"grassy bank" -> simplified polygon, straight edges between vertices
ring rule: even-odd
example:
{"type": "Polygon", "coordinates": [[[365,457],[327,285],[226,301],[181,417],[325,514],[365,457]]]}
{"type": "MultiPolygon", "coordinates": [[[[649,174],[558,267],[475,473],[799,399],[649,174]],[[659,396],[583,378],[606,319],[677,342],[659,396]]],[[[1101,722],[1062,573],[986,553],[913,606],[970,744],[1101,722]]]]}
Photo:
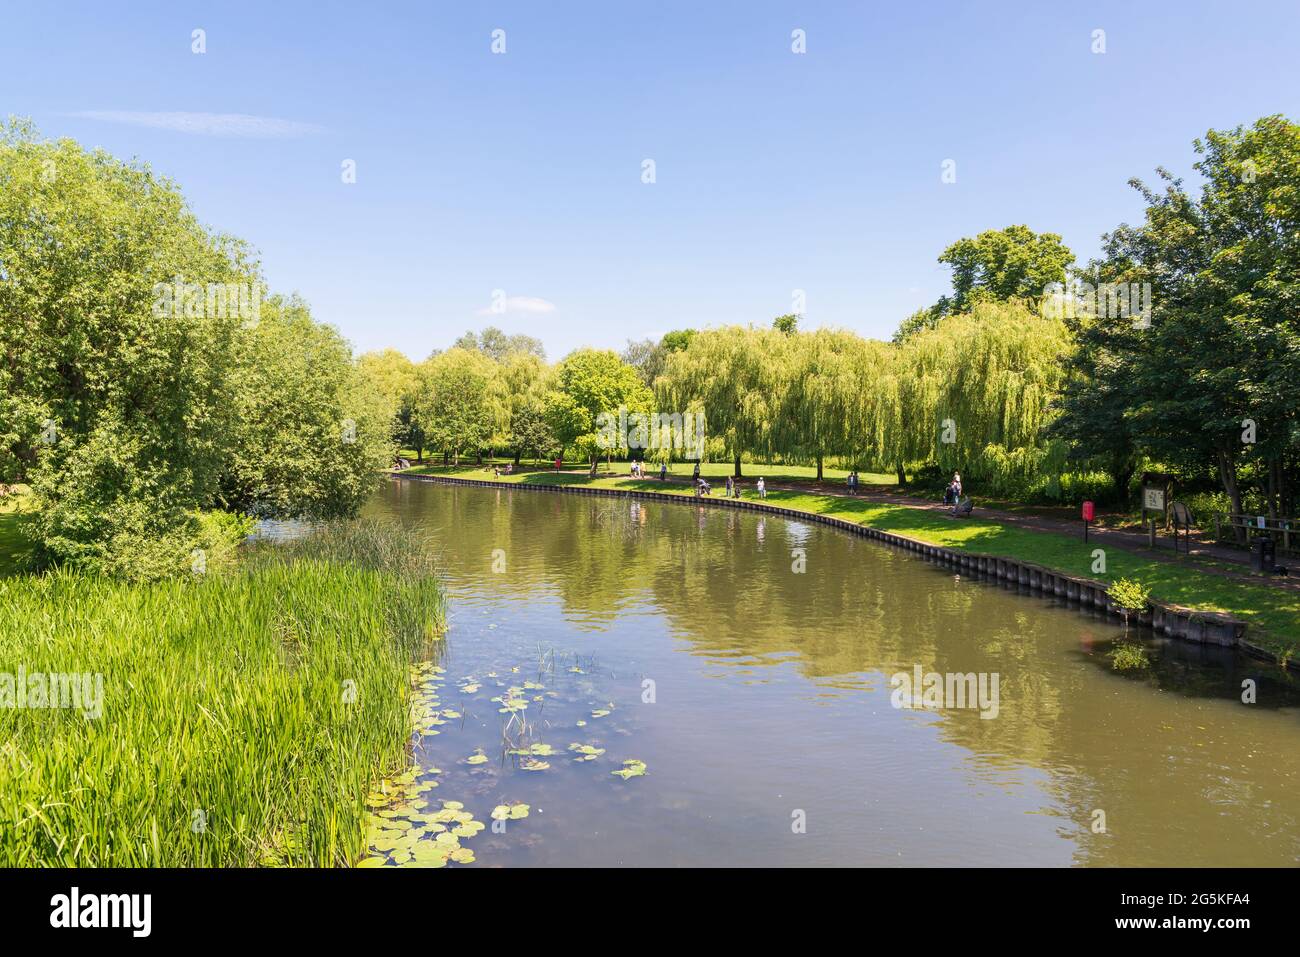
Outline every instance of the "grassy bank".
{"type": "MultiPolygon", "coordinates": [[[[942,513],[876,501],[793,491],[768,491],[766,502],[815,514],[835,516],[943,546],[1030,561],[1059,570],[1104,581],[1126,578],[1141,582],[1155,598],[1200,610],[1225,612],[1250,623],[1250,640],[1282,656],[1300,647],[1300,592],[1235,581],[1196,568],[1190,561],[1166,562],[1114,548],[1106,549],[1106,573],[1092,572],[1093,552],[1098,543],[1084,543],[1080,537],[1023,529],[980,518],[953,520],[942,513]]],[[[691,497],[691,488],[658,481],[605,477],[592,480],[581,474],[542,471],[501,477],[499,481],[528,484],[575,484],[663,492],[691,497]]],[[[491,470],[462,469],[453,474],[463,478],[492,479],[491,470]]],[[[742,497],[755,498],[748,479],[742,497]]]]}
{"type": "Polygon", "coordinates": [[[20,517],[24,506],[30,497],[26,486],[19,486],[17,493],[7,495],[0,499],[0,577],[14,572],[20,564],[22,558],[31,547],[31,543],[20,533],[20,517]]]}
{"type": "Polygon", "coordinates": [[[442,595],[430,563],[407,553],[394,533],[352,527],[289,548],[257,550],[234,570],[193,579],[131,584],[67,573],[0,579],[0,672],[89,674],[82,707],[54,708],[0,706],[0,866],[241,866],[261,864],[332,865],[354,862],[364,851],[365,796],[379,776],[402,763],[408,735],[408,667],[442,630],[442,595]],[[102,698],[93,693],[96,676],[102,676],[102,698]]]}

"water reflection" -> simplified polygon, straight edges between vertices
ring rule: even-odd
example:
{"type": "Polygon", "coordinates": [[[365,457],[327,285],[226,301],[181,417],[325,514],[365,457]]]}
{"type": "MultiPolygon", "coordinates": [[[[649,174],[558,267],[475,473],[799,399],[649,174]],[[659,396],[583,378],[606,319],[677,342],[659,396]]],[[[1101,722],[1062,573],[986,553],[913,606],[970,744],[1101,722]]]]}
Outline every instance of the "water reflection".
{"type": "MultiPolygon", "coordinates": [[[[392,482],[372,509],[394,514],[443,553],[456,615],[447,649],[452,662],[480,671],[543,647],[586,658],[583,694],[619,697],[617,736],[650,764],[652,774],[612,796],[597,773],[594,793],[566,786],[561,776],[531,775],[527,784],[574,808],[573,828],[600,825],[605,838],[595,846],[565,838],[499,850],[507,863],[754,863],[1202,865],[1292,865],[1300,854],[1297,689],[1282,673],[1222,652],[1131,633],[1148,647],[1150,668],[1116,673],[1107,657],[1124,626],[997,583],[974,581],[911,556],[813,524],[699,506],[392,482]],[[926,672],[999,674],[998,718],[984,721],[975,710],[899,711],[889,705],[889,676],[919,666],[926,672]],[[808,812],[808,834],[792,836],[788,822],[794,808],[808,812]],[[647,675],[659,691],[656,705],[638,705],[647,675]],[[1242,704],[1242,682],[1256,682],[1258,704],[1242,704]],[[492,571],[497,548],[506,555],[505,572],[492,571]],[[805,568],[795,572],[795,550],[804,550],[805,568]]],[[[547,822],[563,831],[564,810],[547,822]]]]}

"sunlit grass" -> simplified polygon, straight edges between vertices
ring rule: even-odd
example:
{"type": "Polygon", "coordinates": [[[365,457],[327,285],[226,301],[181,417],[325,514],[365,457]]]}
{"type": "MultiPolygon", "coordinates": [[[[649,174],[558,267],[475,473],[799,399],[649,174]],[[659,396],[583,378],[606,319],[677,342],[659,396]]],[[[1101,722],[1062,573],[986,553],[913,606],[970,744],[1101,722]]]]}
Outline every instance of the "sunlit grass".
{"type": "Polygon", "coordinates": [[[154,866],[339,865],[353,863],[364,851],[365,794],[380,777],[403,763],[408,736],[409,666],[441,632],[444,600],[430,564],[399,540],[395,531],[335,529],[314,542],[258,551],[236,570],[201,578],[134,585],[63,572],[0,580],[0,671],[103,674],[102,717],[87,717],[79,710],[0,708],[0,866],[154,866]]]}

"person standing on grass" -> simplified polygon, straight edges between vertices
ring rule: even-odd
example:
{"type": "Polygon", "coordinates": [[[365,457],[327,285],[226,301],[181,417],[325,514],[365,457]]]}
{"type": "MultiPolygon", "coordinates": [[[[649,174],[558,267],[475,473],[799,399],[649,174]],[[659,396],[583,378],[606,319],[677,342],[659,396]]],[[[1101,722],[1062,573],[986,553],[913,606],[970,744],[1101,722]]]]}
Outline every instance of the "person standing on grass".
{"type": "Polygon", "coordinates": [[[667,473],[667,466],[666,461],[661,461],[660,473],[659,477],[661,481],[666,481],[667,473]]]}
{"type": "Polygon", "coordinates": [[[693,477],[695,480],[699,480],[701,472],[700,463],[697,461],[694,466],[693,477]]]}
{"type": "Polygon", "coordinates": [[[766,493],[765,478],[760,477],[757,482],[756,486],[760,499],[766,499],[766,493]]]}
{"type": "Polygon", "coordinates": [[[733,497],[734,485],[734,479],[729,475],[726,480],[726,488],[725,497],[729,498],[733,497]]]}
{"type": "Polygon", "coordinates": [[[954,499],[956,502],[960,502],[963,493],[962,484],[960,473],[955,471],[953,477],[953,484],[954,499]]]}

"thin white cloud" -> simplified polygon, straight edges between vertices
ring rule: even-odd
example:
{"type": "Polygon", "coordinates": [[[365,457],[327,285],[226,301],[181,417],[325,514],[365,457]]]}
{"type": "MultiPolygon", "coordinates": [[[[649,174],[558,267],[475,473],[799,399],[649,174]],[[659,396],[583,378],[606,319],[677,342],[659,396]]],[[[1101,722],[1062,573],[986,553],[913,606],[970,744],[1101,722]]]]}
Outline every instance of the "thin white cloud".
{"type": "Polygon", "coordinates": [[[557,308],[554,303],[538,297],[518,296],[509,296],[498,301],[491,306],[478,310],[477,315],[482,316],[489,316],[507,314],[528,314],[539,315],[554,312],[557,308]]]}
{"type": "Polygon", "coordinates": [[[223,114],[187,112],[93,111],[80,111],[68,115],[80,118],[167,130],[196,135],[230,138],[281,139],[298,137],[323,132],[323,127],[303,122],[242,114],[223,114]]]}

